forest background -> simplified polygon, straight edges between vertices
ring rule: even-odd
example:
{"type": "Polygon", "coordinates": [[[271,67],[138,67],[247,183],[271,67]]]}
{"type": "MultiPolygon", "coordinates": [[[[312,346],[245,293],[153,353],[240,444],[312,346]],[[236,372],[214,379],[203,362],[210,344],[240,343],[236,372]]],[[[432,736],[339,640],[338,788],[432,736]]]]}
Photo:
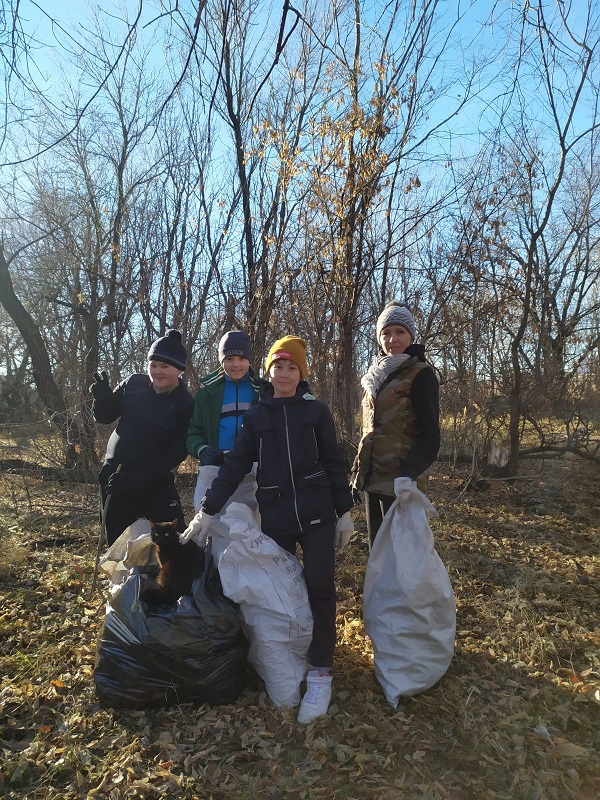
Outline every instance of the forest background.
{"type": "MultiPolygon", "coordinates": [[[[186,800],[474,800],[595,800],[600,794],[598,707],[600,698],[598,423],[599,337],[599,3],[510,0],[321,0],[124,1],[119,5],[0,0],[0,433],[0,794],[15,800],[182,798],[186,800]],[[169,327],[181,328],[190,354],[189,388],[215,364],[221,332],[239,326],[251,334],[258,368],[273,337],[295,332],[308,340],[312,389],[331,405],[350,457],[358,437],[359,377],[375,353],[375,319],[391,297],[409,302],[441,385],[443,445],[427,491],[440,515],[431,521],[437,548],[452,579],[457,605],[457,645],[450,671],[434,689],[391,709],[383,697],[360,614],[368,553],[363,510],[353,511],[357,533],[339,559],[335,698],[328,716],[304,730],[291,711],[273,708],[255,675],[236,704],[128,712],[98,708],[92,675],[105,602],[90,591],[99,531],[95,475],[107,434],[92,423],[88,388],[95,370],[106,367],[113,383],[144,367],[148,344],[169,327]]],[[[188,461],[178,475],[187,518],[191,517],[195,465],[188,461]]]]}
{"type": "Polygon", "coordinates": [[[441,382],[445,448],[455,457],[471,459],[474,476],[492,468],[514,475],[526,450],[560,449],[596,458],[599,319],[599,10],[597,2],[438,2],[262,2],[258,0],[126,2],[66,11],[61,5],[1,0],[0,35],[3,76],[0,133],[0,420],[22,445],[33,442],[38,458],[90,476],[97,467],[99,449],[87,388],[96,369],[106,367],[113,383],[144,367],[148,344],[170,327],[181,328],[191,358],[187,378],[193,392],[200,376],[216,365],[216,345],[222,332],[235,326],[249,331],[259,367],[272,339],[291,332],[308,340],[311,387],[332,406],[350,455],[358,437],[358,379],[375,352],[374,321],[387,299],[407,301],[441,382]],[[55,444],[58,431],[61,451],[44,453],[43,435],[55,444]]]}

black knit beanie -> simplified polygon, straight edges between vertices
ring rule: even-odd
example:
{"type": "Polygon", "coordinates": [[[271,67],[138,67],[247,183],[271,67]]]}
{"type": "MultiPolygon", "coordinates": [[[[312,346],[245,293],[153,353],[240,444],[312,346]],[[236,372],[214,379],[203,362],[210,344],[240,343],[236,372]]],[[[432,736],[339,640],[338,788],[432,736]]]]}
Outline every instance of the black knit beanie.
{"type": "Polygon", "coordinates": [[[186,367],[187,359],[187,352],[182,342],[182,336],[180,331],[175,329],[170,329],[165,336],[159,338],[153,342],[149,350],[148,361],[160,361],[173,366],[183,371],[186,367]]]}

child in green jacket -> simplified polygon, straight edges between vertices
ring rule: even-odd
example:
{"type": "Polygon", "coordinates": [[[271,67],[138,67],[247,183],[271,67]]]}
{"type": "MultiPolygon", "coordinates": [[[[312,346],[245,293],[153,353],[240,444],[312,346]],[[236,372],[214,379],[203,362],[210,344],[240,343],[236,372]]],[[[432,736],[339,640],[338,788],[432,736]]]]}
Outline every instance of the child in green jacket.
{"type": "Polygon", "coordinates": [[[200,502],[217,471],[209,468],[221,466],[225,452],[231,450],[241,427],[244,412],[258,401],[259,383],[252,369],[253,353],[249,338],[242,330],[227,331],[220,340],[218,350],[219,368],[200,379],[200,387],[195,396],[194,409],[189,425],[186,440],[187,451],[199,461],[198,479],[194,499],[195,511],[199,510],[200,502]]]}

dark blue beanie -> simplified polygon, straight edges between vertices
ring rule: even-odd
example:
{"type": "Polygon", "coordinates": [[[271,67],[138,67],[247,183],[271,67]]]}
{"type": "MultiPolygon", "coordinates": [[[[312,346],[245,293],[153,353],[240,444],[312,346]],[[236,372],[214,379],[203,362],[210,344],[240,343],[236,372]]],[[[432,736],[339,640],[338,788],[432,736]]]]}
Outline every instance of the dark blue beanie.
{"type": "Polygon", "coordinates": [[[150,348],[148,356],[148,361],[161,361],[177,368],[183,371],[186,367],[187,359],[187,352],[182,343],[182,336],[180,331],[175,329],[171,329],[162,337],[153,342],[150,348]]]}
{"type": "Polygon", "coordinates": [[[239,356],[246,359],[252,363],[253,359],[253,353],[251,343],[249,338],[245,332],[237,330],[227,332],[223,335],[219,343],[218,352],[219,363],[222,363],[226,357],[239,356]]]}

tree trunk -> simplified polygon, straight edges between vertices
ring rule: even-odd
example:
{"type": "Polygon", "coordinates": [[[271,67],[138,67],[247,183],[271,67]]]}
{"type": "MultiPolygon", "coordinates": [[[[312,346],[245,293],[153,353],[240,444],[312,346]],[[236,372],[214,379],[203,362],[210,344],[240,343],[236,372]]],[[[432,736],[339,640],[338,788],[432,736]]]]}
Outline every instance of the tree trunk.
{"type": "Polygon", "coordinates": [[[356,379],[353,358],[353,337],[354,319],[348,319],[342,327],[339,345],[338,359],[336,364],[337,370],[337,401],[335,409],[338,425],[338,433],[351,466],[354,459],[358,435],[357,416],[359,396],[357,392],[356,379]]]}
{"type": "MultiPolygon", "coordinates": [[[[34,381],[41,400],[49,414],[50,420],[59,433],[64,444],[65,468],[70,469],[86,466],[86,455],[89,445],[82,447],[83,440],[79,435],[79,426],[72,424],[64,399],[54,379],[47,350],[39,330],[34,321],[17,296],[15,292],[4,251],[0,247],[0,302],[22,335],[31,359],[34,381]]],[[[85,479],[85,474],[77,477],[85,479]]],[[[81,427],[85,431],[85,424],[81,427]]]]}

